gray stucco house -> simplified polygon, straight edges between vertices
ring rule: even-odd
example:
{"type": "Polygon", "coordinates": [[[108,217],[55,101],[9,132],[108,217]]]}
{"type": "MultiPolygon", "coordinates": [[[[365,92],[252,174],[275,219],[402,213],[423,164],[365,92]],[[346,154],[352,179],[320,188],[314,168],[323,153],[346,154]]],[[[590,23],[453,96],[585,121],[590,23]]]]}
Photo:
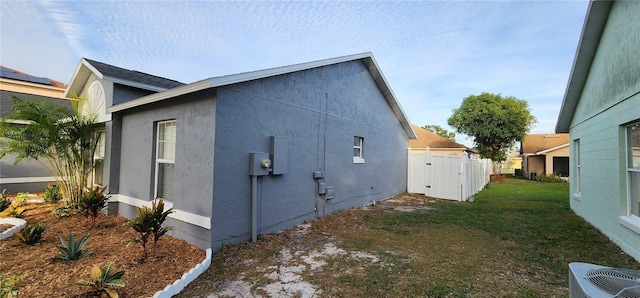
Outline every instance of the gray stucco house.
{"type": "Polygon", "coordinates": [[[573,211],[600,230],[627,253],[640,262],[640,31],[640,1],[591,1],[556,127],[556,133],[570,133],[570,206],[573,211]]]}
{"type": "Polygon", "coordinates": [[[67,92],[89,93],[92,104],[87,108],[105,123],[104,159],[100,183],[107,185],[120,214],[129,217],[135,216],[134,206],[148,204],[155,198],[161,198],[176,209],[168,224],[175,227],[172,234],[200,247],[218,249],[224,245],[242,242],[261,234],[274,232],[348,208],[365,205],[406,191],[408,140],[417,138],[408,120],[371,53],[360,54],[282,67],[213,78],[187,84],[130,71],[86,59],[81,61],[67,92]]]}

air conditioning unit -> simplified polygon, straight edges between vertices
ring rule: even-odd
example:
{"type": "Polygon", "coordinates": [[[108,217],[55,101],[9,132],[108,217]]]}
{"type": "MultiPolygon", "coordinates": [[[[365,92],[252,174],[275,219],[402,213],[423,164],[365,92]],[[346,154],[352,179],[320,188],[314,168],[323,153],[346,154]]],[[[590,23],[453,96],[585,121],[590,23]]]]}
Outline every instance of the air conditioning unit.
{"type": "Polygon", "coordinates": [[[569,298],[604,298],[608,297],[619,298],[640,298],[640,270],[623,269],[607,267],[593,264],[575,262],[569,264],[569,298]]]}

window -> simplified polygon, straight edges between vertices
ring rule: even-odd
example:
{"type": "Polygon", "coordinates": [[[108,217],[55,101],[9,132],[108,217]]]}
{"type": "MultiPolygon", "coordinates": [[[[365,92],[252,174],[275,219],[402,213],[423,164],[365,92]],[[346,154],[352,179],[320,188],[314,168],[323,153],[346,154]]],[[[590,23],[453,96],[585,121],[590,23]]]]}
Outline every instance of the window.
{"type": "Polygon", "coordinates": [[[628,193],[629,215],[640,216],[640,122],[629,125],[626,129],[627,167],[628,193]]]}
{"type": "Polygon", "coordinates": [[[356,136],[354,137],[353,152],[353,163],[363,163],[365,162],[364,157],[364,138],[356,136]]]}
{"type": "Polygon", "coordinates": [[[581,163],[580,158],[581,160],[580,153],[580,139],[577,139],[573,141],[573,152],[575,168],[575,181],[575,187],[573,196],[574,198],[578,198],[580,197],[581,189],[581,163]]]}
{"type": "Polygon", "coordinates": [[[175,156],[176,134],[176,120],[168,121],[158,122],[157,127],[156,165],[156,198],[172,201],[173,200],[174,194],[174,172],[175,156]]]}
{"type": "Polygon", "coordinates": [[[95,166],[93,170],[92,182],[95,186],[95,184],[103,185],[103,176],[105,149],[105,134],[103,130],[98,133],[97,145],[94,154],[94,162],[95,166]]]}

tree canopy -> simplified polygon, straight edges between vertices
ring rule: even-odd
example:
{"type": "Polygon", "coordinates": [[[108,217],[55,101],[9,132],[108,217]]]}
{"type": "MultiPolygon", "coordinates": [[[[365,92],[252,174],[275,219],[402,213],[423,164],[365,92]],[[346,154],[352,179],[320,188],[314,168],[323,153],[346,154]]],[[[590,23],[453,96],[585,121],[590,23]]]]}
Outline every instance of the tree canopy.
{"type": "Polygon", "coordinates": [[[521,141],[530,130],[536,121],[535,117],[531,113],[527,102],[511,96],[504,97],[498,94],[484,92],[479,95],[471,95],[463,99],[460,108],[453,110],[453,114],[448,120],[448,124],[455,128],[456,132],[465,134],[472,137],[482,158],[491,158],[495,162],[500,162],[507,159],[507,150],[513,146],[517,141],[521,141]]]}
{"type": "Polygon", "coordinates": [[[65,106],[42,101],[28,101],[15,97],[11,112],[0,120],[0,158],[9,155],[14,156],[17,163],[24,159],[32,159],[37,161],[41,164],[55,177],[61,188],[64,197],[76,204],[82,194],[88,178],[95,166],[94,155],[97,146],[99,134],[103,128],[102,124],[96,122],[96,115],[81,115],[79,108],[86,100],[86,95],[82,97],[72,96],[72,109],[65,106]],[[15,125],[16,121],[23,124],[15,125]]]}
{"type": "Polygon", "coordinates": [[[422,127],[422,128],[426,129],[452,141],[455,141],[456,132],[451,132],[446,129],[445,129],[438,125],[426,125],[422,127]]]}

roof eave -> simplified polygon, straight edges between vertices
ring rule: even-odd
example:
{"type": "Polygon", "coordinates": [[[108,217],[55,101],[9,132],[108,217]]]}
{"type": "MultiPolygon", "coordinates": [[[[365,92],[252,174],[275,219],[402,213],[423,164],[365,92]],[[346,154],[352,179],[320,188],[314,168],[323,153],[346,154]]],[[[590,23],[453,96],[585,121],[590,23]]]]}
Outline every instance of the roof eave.
{"type": "Polygon", "coordinates": [[[355,60],[363,60],[368,69],[381,92],[399,120],[409,139],[418,139],[412,128],[407,116],[406,116],[389,85],[380,70],[371,52],[357,54],[292,65],[224,76],[211,78],[146,96],[124,103],[112,106],[107,109],[110,112],[116,112],[147,104],[190,93],[195,92],[208,88],[213,88],[243,82],[274,76],[319,67],[355,60]]]}
{"type": "Polygon", "coordinates": [[[574,59],[567,86],[559,114],[555,131],[558,133],[569,133],[571,122],[584,87],[604,29],[613,1],[600,1],[592,0],[589,4],[581,35],[574,59]]]}
{"type": "Polygon", "coordinates": [[[70,97],[71,94],[81,95],[80,94],[86,84],[92,73],[102,79],[103,75],[88,62],[83,58],[82,58],[75,71],[64,93],[64,97],[70,97]]]}
{"type": "Polygon", "coordinates": [[[534,153],[534,155],[538,155],[545,154],[549,152],[557,150],[562,148],[570,146],[569,145],[568,141],[567,143],[557,146],[543,150],[539,151],[534,153]]]}

